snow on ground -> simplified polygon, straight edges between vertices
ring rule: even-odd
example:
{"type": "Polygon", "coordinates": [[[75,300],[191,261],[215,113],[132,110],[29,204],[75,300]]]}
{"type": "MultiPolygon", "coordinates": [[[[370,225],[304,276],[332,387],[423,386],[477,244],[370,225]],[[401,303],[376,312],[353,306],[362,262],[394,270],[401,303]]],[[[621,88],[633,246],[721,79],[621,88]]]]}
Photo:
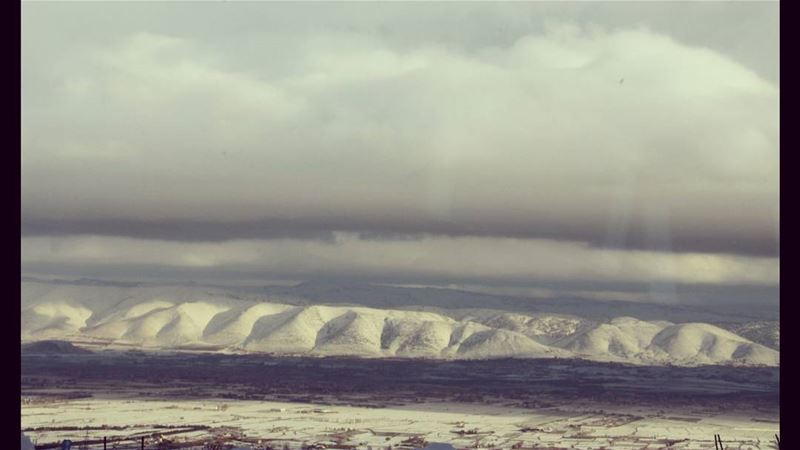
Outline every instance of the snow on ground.
{"type": "MultiPolygon", "coordinates": [[[[616,408],[610,405],[590,409],[564,405],[536,410],[493,405],[445,403],[428,403],[386,408],[371,408],[257,401],[183,400],[139,400],[127,398],[92,398],[22,406],[22,425],[25,430],[43,427],[102,427],[129,426],[129,430],[27,431],[39,444],[70,438],[76,440],[113,435],[132,435],[157,425],[208,425],[215,428],[232,427],[248,437],[274,441],[279,447],[285,443],[296,449],[303,443],[330,442],[339,437],[342,443],[364,448],[398,447],[411,436],[420,435],[430,442],[452,443],[455,447],[508,448],[520,442],[527,448],[547,444],[579,449],[627,449],[660,448],[673,441],[672,449],[713,449],[713,434],[718,433],[732,449],[772,449],[773,436],[778,432],[777,417],[763,417],[763,413],[744,411],[710,414],[706,411],[659,411],[655,408],[616,408]]],[[[190,437],[198,437],[207,432],[194,432],[190,437]]]]}

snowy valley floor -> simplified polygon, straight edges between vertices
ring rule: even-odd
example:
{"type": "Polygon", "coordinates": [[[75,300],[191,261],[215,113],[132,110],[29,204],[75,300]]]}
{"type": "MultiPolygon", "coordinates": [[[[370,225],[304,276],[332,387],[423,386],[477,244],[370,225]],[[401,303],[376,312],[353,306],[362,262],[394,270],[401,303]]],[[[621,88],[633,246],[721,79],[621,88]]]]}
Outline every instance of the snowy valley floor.
{"type": "Polygon", "coordinates": [[[299,448],[306,444],[322,443],[341,448],[414,448],[420,445],[415,436],[430,442],[452,443],[456,448],[498,448],[655,449],[714,449],[713,434],[720,434],[729,449],[771,449],[778,429],[778,368],[706,367],[691,368],[630,366],[571,360],[515,360],[473,361],[365,360],[350,358],[274,358],[262,355],[154,354],[114,352],[88,355],[22,355],[22,427],[40,446],[69,438],[74,441],[147,436],[147,448],[156,449],[156,432],[176,442],[202,443],[214,438],[248,448],[263,446],[299,448]]]}
{"type": "Polygon", "coordinates": [[[161,431],[156,425],[188,427],[201,424],[212,428],[173,435],[179,440],[203,439],[215,434],[228,433],[245,437],[238,442],[270,441],[274,447],[281,448],[285,443],[295,449],[306,443],[340,443],[366,448],[398,447],[413,436],[420,436],[430,442],[449,442],[457,448],[510,448],[521,441],[524,448],[551,446],[582,449],[649,449],[664,448],[671,441],[678,441],[668,448],[681,449],[713,448],[713,433],[720,433],[729,448],[752,449],[774,448],[770,443],[779,426],[765,415],[756,413],[720,413],[713,415],[689,409],[660,412],[652,408],[619,408],[605,404],[604,412],[565,405],[544,409],[523,409],[503,406],[450,403],[431,403],[385,408],[352,407],[257,401],[181,400],[140,400],[120,398],[90,398],[23,406],[23,428],[84,427],[88,430],[28,432],[39,443],[55,442],[66,437],[76,441],[104,436],[136,436],[161,431]],[[104,426],[129,428],[122,430],[97,429],[104,426]],[[478,434],[458,434],[476,429],[478,434]]]}

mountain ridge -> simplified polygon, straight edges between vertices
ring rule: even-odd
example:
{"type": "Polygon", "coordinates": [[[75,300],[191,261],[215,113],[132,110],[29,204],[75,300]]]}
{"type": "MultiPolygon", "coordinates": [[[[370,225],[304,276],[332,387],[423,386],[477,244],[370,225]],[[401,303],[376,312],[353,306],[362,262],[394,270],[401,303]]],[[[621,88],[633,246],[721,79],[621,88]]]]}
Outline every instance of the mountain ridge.
{"type": "Polygon", "coordinates": [[[380,308],[334,304],[288,304],[258,295],[247,296],[199,286],[101,286],[94,284],[51,284],[23,281],[22,318],[22,341],[27,342],[49,339],[70,341],[91,340],[98,343],[133,345],[145,348],[174,349],[193,347],[221,348],[233,352],[260,352],[291,355],[303,354],[375,357],[411,357],[453,359],[481,359],[507,357],[532,358],[580,358],[641,364],[673,364],[686,365],[709,364],[778,365],[778,352],[711,324],[694,322],[647,321],[627,316],[597,319],[557,313],[522,313],[499,310],[423,310],[380,308]]]}

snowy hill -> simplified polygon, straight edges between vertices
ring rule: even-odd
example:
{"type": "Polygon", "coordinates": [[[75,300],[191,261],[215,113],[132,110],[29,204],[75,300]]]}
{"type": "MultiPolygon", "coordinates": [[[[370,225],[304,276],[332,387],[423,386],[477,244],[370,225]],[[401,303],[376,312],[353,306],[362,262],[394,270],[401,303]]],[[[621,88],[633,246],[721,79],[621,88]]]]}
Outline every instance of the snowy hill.
{"type": "Polygon", "coordinates": [[[590,328],[574,334],[559,342],[559,345],[578,354],[599,357],[606,356],[623,360],[638,357],[650,344],[655,336],[665,328],[667,323],[641,321],[630,317],[622,317],[614,319],[607,323],[600,323],[590,328]]]}
{"type": "Polygon", "coordinates": [[[778,365],[778,353],[762,345],[751,342],[744,338],[709,324],[699,323],[688,323],[668,326],[659,332],[652,340],[646,350],[658,360],[668,360],[678,364],[683,362],[694,363],[715,363],[721,361],[741,361],[751,364],[778,365]]]}
{"type": "Polygon", "coordinates": [[[759,320],[740,323],[723,323],[717,324],[718,326],[750,340],[774,349],[779,349],[780,345],[780,325],[779,321],[763,321],[759,320]]]}
{"type": "Polygon", "coordinates": [[[22,312],[22,341],[29,342],[53,339],[82,343],[133,345],[144,348],[177,349],[188,347],[240,352],[259,352],[279,354],[348,355],[367,357],[407,357],[480,359],[506,357],[535,358],[572,357],[646,364],[741,364],[778,365],[778,352],[709,323],[679,323],[623,317],[608,319],[557,313],[524,313],[487,309],[451,310],[421,306],[415,311],[406,304],[404,309],[364,307],[337,302],[286,302],[287,298],[198,286],[106,285],[92,283],[60,283],[25,281],[23,285],[22,312]]]}

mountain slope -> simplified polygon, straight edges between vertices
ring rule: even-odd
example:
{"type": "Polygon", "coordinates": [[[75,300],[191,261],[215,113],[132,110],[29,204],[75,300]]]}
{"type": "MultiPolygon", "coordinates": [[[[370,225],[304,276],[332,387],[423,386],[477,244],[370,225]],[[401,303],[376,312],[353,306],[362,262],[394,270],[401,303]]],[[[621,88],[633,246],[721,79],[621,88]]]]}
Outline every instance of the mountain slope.
{"type": "Polygon", "coordinates": [[[679,363],[684,361],[694,363],[714,363],[722,361],[752,364],[777,365],[779,361],[777,352],[762,345],[751,342],[744,338],[710,324],[698,323],[688,323],[668,326],[655,335],[647,349],[648,354],[658,359],[679,363]]]}
{"type": "Polygon", "coordinates": [[[55,339],[67,341],[134,345],[146,348],[180,349],[189,346],[248,352],[315,355],[352,355],[368,357],[457,358],[565,358],[576,357],[644,364],[745,364],[778,365],[778,352],[711,324],[649,321],[628,317],[599,320],[562,314],[526,314],[492,310],[453,310],[417,311],[333,304],[285,304],[274,299],[235,295],[225,291],[198,287],[109,286],[79,285],[49,286],[32,283],[25,290],[22,301],[22,341],[27,342],[55,339]]]}
{"type": "Polygon", "coordinates": [[[600,357],[607,356],[623,360],[639,356],[658,333],[664,329],[665,325],[636,319],[628,317],[620,317],[612,320],[607,323],[600,323],[574,334],[559,342],[559,346],[581,355],[600,357]]]}

